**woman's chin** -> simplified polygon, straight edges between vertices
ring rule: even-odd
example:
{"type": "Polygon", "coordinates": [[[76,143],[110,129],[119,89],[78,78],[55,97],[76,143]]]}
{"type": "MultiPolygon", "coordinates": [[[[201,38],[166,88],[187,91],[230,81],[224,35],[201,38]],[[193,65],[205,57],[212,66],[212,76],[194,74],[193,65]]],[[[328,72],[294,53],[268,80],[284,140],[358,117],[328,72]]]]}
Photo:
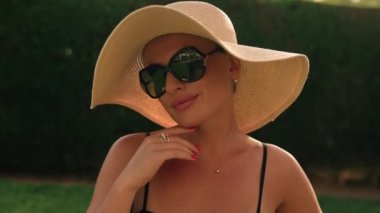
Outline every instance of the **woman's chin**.
{"type": "Polygon", "coordinates": [[[198,122],[190,121],[178,121],[177,119],[178,126],[184,128],[195,128],[200,125],[199,124],[198,122]]]}

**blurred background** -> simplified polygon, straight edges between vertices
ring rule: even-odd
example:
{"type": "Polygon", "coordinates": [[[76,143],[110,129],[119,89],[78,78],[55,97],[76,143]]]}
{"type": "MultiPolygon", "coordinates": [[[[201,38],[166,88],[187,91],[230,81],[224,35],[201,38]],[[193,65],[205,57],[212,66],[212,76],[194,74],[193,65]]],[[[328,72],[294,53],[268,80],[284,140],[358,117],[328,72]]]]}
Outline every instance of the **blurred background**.
{"type": "MultiPolygon", "coordinates": [[[[89,110],[93,72],[97,57],[105,40],[117,23],[131,11],[149,4],[166,4],[174,1],[82,0],[1,0],[0,5],[0,207],[0,212],[83,212],[91,196],[93,182],[108,150],[114,141],[127,133],[151,131],[160,128],[132,110],[116,105],[101,106],[93,110],[89,110]],[[58,199],[47,206],[39,202],[49,198],[53,193],[58,199]]],[[[285,0],[214,0],[209,2],[224,10],[230,17],[237,32],[239,43],[260,47],[307,54],[310,60],[310,73],[304,89],[297,101],[273,122],[249,135],[265,142],[275,144],[287,150],[296,157],[315,186],[322,206],[326,212],[351,212],[380,212],[380,5],[380,0],[311,0],[307,1],[285,0]]]]}

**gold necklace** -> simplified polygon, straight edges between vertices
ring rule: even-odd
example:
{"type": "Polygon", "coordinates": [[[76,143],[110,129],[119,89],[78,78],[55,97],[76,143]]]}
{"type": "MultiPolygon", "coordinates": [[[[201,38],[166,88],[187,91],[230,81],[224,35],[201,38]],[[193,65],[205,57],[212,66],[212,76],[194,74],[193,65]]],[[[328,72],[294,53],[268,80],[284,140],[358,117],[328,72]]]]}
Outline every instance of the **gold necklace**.
{"type": "MultiPolygon", "coordinates": [[[[198,160],[202,160],[205,165],[210,168],[211,166],[208,165],[207,160],[206,162],[204,156],[200,154],[199,156],[198,154],[198,160]]],[[[213,169],[213,172],[216,174],[220,174],[221,172],[221,171],[220,167],[213,169]]]]}

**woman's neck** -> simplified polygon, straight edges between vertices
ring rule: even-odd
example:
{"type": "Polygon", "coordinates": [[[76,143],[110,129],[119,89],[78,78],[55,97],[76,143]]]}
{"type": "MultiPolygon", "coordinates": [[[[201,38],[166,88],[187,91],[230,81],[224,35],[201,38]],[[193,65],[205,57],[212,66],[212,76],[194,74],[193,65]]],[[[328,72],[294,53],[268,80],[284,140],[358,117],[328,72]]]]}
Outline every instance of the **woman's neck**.
{"type": "Polygon", "coordinates": [[[245,144],[247,136],[239,130],[235,118],[233,114],[229,117],[223,117],[225,118],[218,117],[214,120],[210,119],[207,122],[200,126],[196,127],[197,129],[194,133],[190,134],[187,139],[194,144],[199,148],[203,156],[211,156],[215,159],[219,159],[229,155],[239,149],[245,144]]]}

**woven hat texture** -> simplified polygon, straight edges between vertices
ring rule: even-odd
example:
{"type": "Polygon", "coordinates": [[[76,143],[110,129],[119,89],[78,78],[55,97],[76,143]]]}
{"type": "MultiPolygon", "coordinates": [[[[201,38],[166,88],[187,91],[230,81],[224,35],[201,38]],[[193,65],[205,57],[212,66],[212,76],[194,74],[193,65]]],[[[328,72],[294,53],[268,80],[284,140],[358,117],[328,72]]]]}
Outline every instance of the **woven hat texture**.
{"type": "Polygon", "coordinates": [[[97,62],[94,75],[91,108],[101,104],[119,104],[131,108],[156,123],[164,127],[169,127],[177,124],[156,99],[152,99],[140,88],[138,73],[143,67],[141,53],[146,43],[159,36],[171,33],[185,33],[199,36],[214,41],[227,52],[240,60],[241,66],[239,80],[234,97],[234,108],[239,129],[245,133],[253,131],[272,121],[294,102],[299,95],[307,78],[309,67],[309,62],[306,56],[302,54],[266,49],[238,44],[234,28],[228,16],[220,9],[208,3],[197,1],[185,1],[164,5],[153,5],[144,7],[131,13],[120,22],[109,36],[102,49],[97,62]]]}

